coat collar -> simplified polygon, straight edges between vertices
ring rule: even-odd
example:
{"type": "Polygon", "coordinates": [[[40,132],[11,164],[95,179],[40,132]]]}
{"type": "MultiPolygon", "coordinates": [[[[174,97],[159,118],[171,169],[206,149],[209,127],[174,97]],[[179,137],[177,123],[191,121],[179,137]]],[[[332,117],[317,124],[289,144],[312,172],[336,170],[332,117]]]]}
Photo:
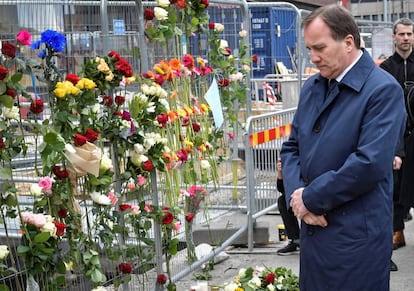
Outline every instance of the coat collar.
{"type": "MultiPolygon", "coordinates": [[[[359,60],[343,78],[338,86],[346,86],[352,89],[359,93],[367,79],[367,78],[370,73],[376,66],[374,62],[368,52],[363,48],[363,54],[359,60]]],[[[323,77],[319,74],[315,79],[314,84],[318,86],[325,86],[326,82],[326,78],[323,77]]]]}

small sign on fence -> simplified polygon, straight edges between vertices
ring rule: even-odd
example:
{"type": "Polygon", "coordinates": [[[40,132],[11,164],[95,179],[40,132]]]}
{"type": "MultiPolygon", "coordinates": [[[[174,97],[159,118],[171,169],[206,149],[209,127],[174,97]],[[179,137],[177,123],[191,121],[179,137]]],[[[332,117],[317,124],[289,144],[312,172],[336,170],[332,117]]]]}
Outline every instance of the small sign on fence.
{"type": "Polygon", "coordinates": [[[113,31],[115,35],[125,35],[125,21],[122,19],[113,19],[113,31]]]}

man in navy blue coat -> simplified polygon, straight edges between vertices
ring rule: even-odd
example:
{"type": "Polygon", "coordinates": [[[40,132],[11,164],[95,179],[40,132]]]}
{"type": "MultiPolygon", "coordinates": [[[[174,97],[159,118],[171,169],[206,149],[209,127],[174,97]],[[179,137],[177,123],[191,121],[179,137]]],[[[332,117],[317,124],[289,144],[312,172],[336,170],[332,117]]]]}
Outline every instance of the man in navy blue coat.
{"type": "Polygon", "coordinates": [[[398,141],[402,135],[405,123],[403,92],[401,87],[391,75],[377,67],[367,52],[360,48],[360,36],[357,25],[348,10],[336,4],[319,8],[306,17],[302,24],[305,43],[309,51],[311,60],[321,72],[307,79],[302,89],[290,136],[283,146],[281,154],[287,203],[301,222],[300,291],[370,291],[380,291],[389,290],[390,266],[393,230],[392,223],[392,165],[398,141]]]}

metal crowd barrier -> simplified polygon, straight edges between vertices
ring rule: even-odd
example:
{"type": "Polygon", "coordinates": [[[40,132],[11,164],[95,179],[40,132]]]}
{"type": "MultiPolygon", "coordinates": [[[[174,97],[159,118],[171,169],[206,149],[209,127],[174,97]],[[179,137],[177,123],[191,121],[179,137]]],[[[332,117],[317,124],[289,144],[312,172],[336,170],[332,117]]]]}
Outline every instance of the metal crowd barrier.
{"type": "Polygon", "coordinates": [[[244,138],[244,142],[246,157],[247,197],[248,241],[249,252],[253,250],[253,226],[255,219],[276,209],[278,195],[276,184],[276,165],[283,142],[287,140],[290,133],[292,121],[297,108],[293,108],[275,112],[249,117],[246,123],[246,128],[244,138]]]}

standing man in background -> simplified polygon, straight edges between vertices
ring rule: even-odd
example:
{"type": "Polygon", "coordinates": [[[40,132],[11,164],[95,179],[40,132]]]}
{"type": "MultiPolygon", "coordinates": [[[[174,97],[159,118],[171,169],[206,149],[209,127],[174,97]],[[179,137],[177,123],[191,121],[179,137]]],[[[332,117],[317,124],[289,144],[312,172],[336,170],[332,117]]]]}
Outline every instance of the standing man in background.
{"type": "MultiPolygon", "coordinates": [[[[411,206],[407,202],[414,193],[414,185],[410,189],[406,187],[401,187],[403,174],[407,178],[406,174],[413,172],[414,162],[411,157],[414,155],[414,148],[406,147],[405,146],[413,126],[413,121],[408,118],[404,136],[394,159],[393,167],[394,171],[394,222],[393,249],[395,250],[406,245],[404,233],[404,220],[411,206]],[[407,153],[410,159],[404,158],[407,153]]],[[[395,47],[395,51],[393,55],[381,63],[380,67],[388,72],[395,77],[403,89],[409,81],[414,81],[414,54],[413,50],[414,40],[414,24],[409,18],[401,18],[394,23],[392,36],[395,47]]]]}
{"type": "Polygon", "coordinates": [[[321,72],[307,79],[302,89],[289,140],[283,144],[281,155],[287,202],[301,222],[300,245],[300,291],[328,290],[345,291],[368,290],[389,291],[390,265],[392,250],[392,165],[397,146],[405,125],[403,91],[397,81],[391,75],[377,67],[366,50],[360,48],[360,36],[357,24],[349,11],[338,5],[328,5],[316,9],[303,20],[304,40],[310,54],[311,60],[321,72]]]}

